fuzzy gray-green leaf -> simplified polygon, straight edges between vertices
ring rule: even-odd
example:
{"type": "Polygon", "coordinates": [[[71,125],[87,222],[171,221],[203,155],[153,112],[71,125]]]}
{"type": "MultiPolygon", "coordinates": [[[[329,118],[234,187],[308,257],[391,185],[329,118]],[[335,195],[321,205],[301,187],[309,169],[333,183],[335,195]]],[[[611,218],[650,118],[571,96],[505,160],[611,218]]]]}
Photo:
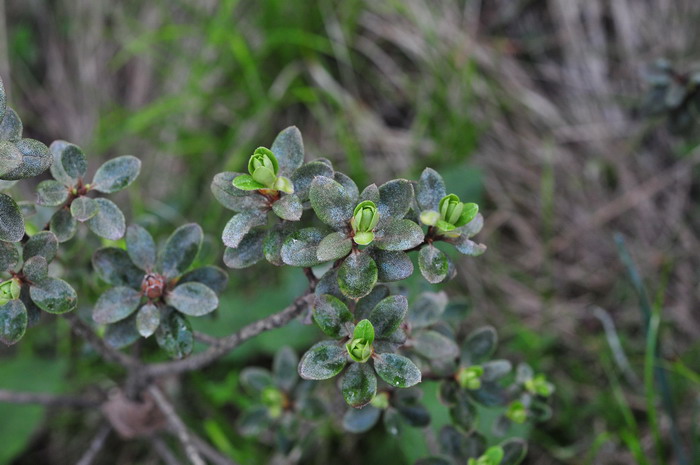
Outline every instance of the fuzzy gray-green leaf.
{"type": "Polygon", "coordinates": [[[258,367],[247,367],[240,371],[239,377],[241,385],[249,394],[254,395],[258,394],[267,387],[273,385],[273,378],[271,372],[266,369],[258,367]]]}
{"type": "Polygon", "coordinates": [[[343,376],[341,384],[341,390],[344,398],[347,404],[355,408],[361,408],[369,403],[377,393],[377,378],[370,366],[363,363],[352,363],[343,376]]]}
{"type": "Polygon", "coordinates": [[[77,230],[77,222],[70,212],[70,210],[66,208],[62,208],[55,212],[50,221],[49,226],[50,231],[54,233],[60,243],[63,243],[73,238],[77,230]]]}
{"type": "Polygon", "coordinates": [[[359,197],[359,190],[355,182],[348,176],[341,172],[337,171],[332,176],[335,181],[342,185],[344,189],[353,202],[357,202],[359,197]]]}
{"type": "Polygon", "coordinates": [[[387,251],[376,248],[372,248],[370,252],[378,267],[378,282],[391,282],[404,280],[411,276],[414,270],[414,266],[409,256],[404,251],[387,251]]]}
{"type": "Polygon", "coordinates": [[[67,186],[72,186],[76,184],[79,179],[84,177],[87,171],[87,160],[82,150],[76,145],[63,141],[55,141],[51,146],[50,150],[53,156],[53,163],[51,168],[51,172],[55,179],[61,182],[67,186]]]}
{"type": "Polygon", "coordinates": [[[295,170],[301,166],[304,160],[304,147],[301,133],[296,126],[292,126],[283,130],[278,134],[271,147],[271,150],[277,159],[279,166],[279,174],[286,176],[291,175],[295,170]]]}
{"type": "Polygon", "coordinates": [[[156,244],[151,234],[145,228],[135,224],[128,227],[126,233],[126,248],[128,255],[133,263],[135,265],[142,270],[147,271],[151,271],[155,265],[156,259],[156,244]]]}
{"type": "Polygon", "coordinates": [[[378,188],[375,184],[371,184],[364,189],[360,195],[359,200],[360,202],[365,201],[371,201],[376,204],[379,204],[380,198],[380,193],[378,188]]]}
{"type": "Polygon", "coordinates": [[[430,292],[423,292],[410,308],[408,315],[408,319],[414,328],[422,328],[433,324],[439,321],[444,313],[448,303],[447,295],[443,292],[436,293],[430,292]]]}
{"type": "Polygon", "coordinates": [[[126,227],[125,223],[125,219],[123,214],[116,204],[109,200],[104,198],[94,199],[98,207],[98,211],[94,216],[87,220],[88,227],[97,235],[103,238],[111,240],[117,240],[124,236],[126,227]]]}
{"type": "Polygon", "coordinates": [[[60,182],[53,180],[45,180],[38,184],[36,201],[38,205],[55,207],[64,204],[68,198],[69,194],[68,188],[60,182]]]}
{"type": "Polygon", "coordinates": [[[320,329],[327,335],[334,338],[339,338],[348,334],[346,325],[353,320],[353,316],[345,304],[337,298],[327,293],[316,298],[313,310],[313,319],[320,329]]]}
{"type": "Polygon", "coordinates": [[[23,259],[27,260],[32,257],[37,256],[43,256],[47,262],[51,262],[56,256],[58,249],[58,242],[56,237],[51,231],[40,231],[28,239],[23,248],[23,259]]]}
{"type": "Polygon", "coordinates": [[[51,156],[48,148],[42,143],[33,139],[22,139],[14,143],[16,147],[22,155],[22,164],[8,173],[6,173],[0,177],[4,180],[14,180],[25,179],[37,176],[45,171],[51,164],[51,156]]]}
{"type": "Polygon", "coordinates": [[[24,222],[19,208],[15,201],[8,195],[0,193],[0,241],[11,242],[19,242],[25,234],[24,222]]]}
{"type": "Polygon", "coordinates": [[[124,319],[131,315],[139,306],[142,298],[141,294],[137,291],[128,287],[115,287],[108,290],[101,295],[97,301],[93,310],[93,320],[99,324],[110,324],[124,319]]]}
{"type": "Polygon", "coordinates": [[[347,362],[347,353],[345,348],[332,341],[323,341],[314,345],[305,353],[300,362],[298,369],[299,374],[303,379],[314,380],[322,380],[332,378],[342,371],[347,362]]]}
{"type": "Polygon", "coordinates": [[[453,424],[462,430],[468,433],[472,431],[477,423],[477,411],[475,406],[471,402],[463,398],[450,408],[449,413],[452,420],[453,424]]]}
{"type": "Polygon", "coordinates": [[[266,216],[264,212],[252,210],[240,213],[233,216],[226,225],[223,231],[222,236],[223,243],[228,247],[233,248],[237,248],[245,236],[254,228],[266,224],[266,216]]]}
{"type": "Polygon", "coordinates": [[[8,302],[0,307],[0,341],[7,345],[12,345],[18,342],[23,336],[27,328],[28,322],[28,315],[24,304],[18,299],[8,302]]]}
{"type": "Polygon", "coordinates": [[[503,458],[500,465],[518,465],[524,460],[527,454],[527,442],[520,438],[509,438],[501,444],[504,454],[503,458]]]}
{"type": "Polygon", "coordinates": [[[410,387],[418,384],[421,380],[421,373],[417,366],[409,359],[400,355],[389,353],[375,355],[374,360],[374,366],[377,373],[382,379],[392,386],[402,388],[410,387]]]}
{"type": "Polygon", "coordinates": [[[421,244],[424,240],[424,233],[421,227],[417,224],[410,220],[404,219],[390,219],[382,225],[380,229],[376,234],[375,243],[378,248],[385,250],[399,251],[411,249],[421,244]]]}
{"type": "Polygon", "coordinates": [[[413,186],[410,181],[403,179],[395,179],[384,184],[379,187],[380,199],[378,204],[378,208],[380,213],[380,221],[385,221],[391,218],[395,218],[399,219],[404,217],[410,208],[414,198],[413,186]]]}
{"type": "Polygon", "coordinates": [[[213,312],[218,306],[219,302],[216,293],[204,284],[197,282],[188,282],[179,285],[166,295],[166,302],[171,306],[183,313],[192,316],[201,316],[213,312]]]}
{"type": "Polygon", "coordinates": [[[239,212],[251,209],[263,209],[267,204],[266,198],[256,192],[241,190],[232,185],[233,179],[243,174],[242,173],[232,172],[223,172],[216,174],[211,184],[211,190],[214,196],[219,202],[223,206],[228,209],[239,212]]]}
{"type": "Polygon", "coordinates": [[[0,272],[12,269],[18,264],[20,257],[19,253],[15,244],[8,242],[0,241],[0,272]]]}
{"type": "Polygon", "coordinates": [[[110,346],[116,349],[120,349],[128,346],[137,341],[141,337],[136,327],[135,321],[135,317],[132,316],[118,322],[107,326],[104,337],[105,342],[110,346]]]}
{"type": "Polygon", "coordinates": [[[157,269],[168,278],[173,278],[179,276],[191,266],[199,252],[203,238],[203,230],[198,224],[192,223],[179,226],[169,237],[163,247],[157,261],[157,269]]]}
{"type": "Polygon", "coordinates": [[[276,266],[280,266],[284,265],[281,255],[281,251],[284,241],[289,233],[291,228],[288,224],[280,223],[269,229],[269,230],[265,236],[263,243],[263,251],[265,259],[272,264],[276,266]]]}
{"type": "Polygon", "coordinates": [[[124,155],[108,161],[98,168],[93,179],[92,188],[100,192],[107,193],[112,193],[120,191],[130,185],[139,175],[141,168],[141,161],[136,157],[129,155],[124,155]]]}
{"type": "Polygon", "coordinates": [[[301,219],[303,208],[300,200],[298,196],[294,194],[283,195],[278,201],[273,203],[272,208],[274,213],[279,217],[285,220],[292,221],[297,221],[301,219]]]}
{"type": "Polygon", "coordinates": [[[487,248],[485,245],[477,243],[469,239],[466,234],[463,234],[457,238],[448,240],[453,243],[459,252],[465,255],[472,256],[476,257],[481,255],[485,252],[487,248]]]}
{"type": "Polygon", "coordinates": [[[287,345],[277,351],[273,360],[272,372],[275,383],[279,388],[286,392],[291,392],[292,390],[299,380],[297,369],[299,362],[299,358],[293,349],[287,345]]]}
{"type": "Polygon", "coordinates": [[[155,333],[157,344],[173,358],[180,359],[190,354],[194,346],[194,336],[190,324],[187,319],[176,312],[171,312],[161,323],[155,333]]]}
{"type": "Polygon", "coordinates": [[[386,338],[397,329],[405,317],[408,309],[408,302],[405,296],[399,295],[395,295],[387,297],[380,301],[370,313],[369,318],[374,327],[377,338],[386,338]]]}
{"type": "Polygon", "coordinates": [[[350,253],[352,246],[352,239],[347,236],[347,234],[340,232],[334,232],[329,234],[319,243],[317,251],[317,258],[321,261],[330,261],[339,259],[345,257],[350,253]]]}
{"type": "Polygon", "coordinates": [[[310,199],[313,210],[321,221],[334,228],[338,229],[346,225],[351,217],[355,206],[351,197],[340,184],[332,179],[322,176],[316,176],[312,182],[309,194],[310,199]]]}
{"type": "Polygon", "coordinates": [[[77,198],[71,203],[70,210],[73,217],[80,222],[84,222],[95,216],[99,210],[98,204],[96,200],[85,196],[82,196],[77,198]]]}
{"type": "Polygon", "coordinates": [[[425,279],[432,284],[436,284],[444,281],[449,276],[449,264],[447,256],[433,245],[429,245],[420,249],[418,261],[420,270],[425,279]]]}
{"type": "Polygon", "coordinates": [[[363,433],[370,430],[377,422],[383,410],[368,405],[363,408],[357,409],[352,408],[347,410],[343,417],[342,423],[345,430],[352,433],[363,433]]]}
{"type": "Polygon", "coordinates": [[[22,271],[27,279],[32,282],[40,282],[48,276],[48,262],[42,255],[37,255],[25,260],[22,271]]]}
{"type": "Polygon", "coordinates": [[[447,195],[444,181],[440,174],[431,168],[426,168],[422,173],[418,182],[416,190],[416,200],[421,210],[439,210],[439,201],[447,195]]]}
{"type": "Polygon", "coordinates": [[[220,268],[215,266],[204,266],[188,272],[181,277],[178,282],[181,284],[188,282],[198,282],[203,284],[212,289],[215,293],[220,294],[226,287],[228,280],[228,274],[220,268]]]}
{"type": "Polygon", "coordinates": [[[343,262],[338,271],[338,283],[342,292],[348,297],[358,299],[369,294],[376,283],[378,278],[378,269],[376,263],[367,252],[351,253],[343,262]]]}
{"type": "Polygon", "coordinates": [[[323,162],[317,161],[312,161],[298,168],[293,174],[291,178],[294,186],[294,192],[302,202],[309,199],[309,192],[313,179],[318,176],[323,176],[329,178],[333,178],[334,174],[333,168],[323,162]]]}
{"type": "Polygon", "coordinates": [[[305,228],[292,232],[285,240],[281,249],[281,255],[283,262],[291,266],[308,267],[316,266],[322,262],[317,257],[317,248],[324,236],[323,232],[316,228],[305,228]]]}
{"type": "Polygon", "coordinates": [[[32,300],[38,307],[47,312],[52,313],[59,314],[71,311],[75,309],[77,305],[77,295],[75,291],[69,284],[62,280],[49,277],[31,286],[30,291],[30,295],[32,300]]]}
{"type": "Polygon", "coordinates": [[[496,349],[498,342],[498,336],[495,328],[489,326],[485,326],[475,330],[468,335],[462,346],[461,353],[461,364],[466,366],[485,362],[492,356],[496,349]]]}
{"type": "Polygon", "coordinates": [[[138,310],[135,321],[136,325],[136,328],[141,336],[146,338],[154,334],[160,324],[160,311],[158,307],[151,303],[147,303],[138,310]]]}
{"type": "Polygon", "coordinates": [[[0,140],[12,142],[16,142],[20,140],[22,136],[23,128],[22,122],[16,112],[8,106],[5,113],[0,122],[0,140]]]}
{"type": "Polygon", "coordinates": [[[263,246],[266,235],[264,230],[259,229],[251,231],[248,235],[246,235],[240,243],[237,248],[226,248],[223,259],[226,266],[230,268],[241,269],[249,267],[260,261],[263,257],[263,246]]]}
{"type": "Polygon", "coordinates": [[[114,286],[126,286],[139,290],[144,276],[144,272],[135,266],[130,259],[126,251],[122,249],[113,247],[100,248],[93,254],[92,261],[93,268],[101,279],[114,286]]]}
{"type": "Polygon", "coordinates": [[[455,342],[437,331],[427,330],[418,331],[411,337],[413,349],[419,354],[429,359],[443,360],[455,359],[459,354],[459,349],[455,342]]]}

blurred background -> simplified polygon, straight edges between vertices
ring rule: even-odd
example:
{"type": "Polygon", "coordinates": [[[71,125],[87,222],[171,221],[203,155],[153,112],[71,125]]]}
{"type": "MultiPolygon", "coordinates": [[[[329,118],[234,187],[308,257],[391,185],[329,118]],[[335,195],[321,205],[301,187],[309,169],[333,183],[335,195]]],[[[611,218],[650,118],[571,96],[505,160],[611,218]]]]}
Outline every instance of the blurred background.
{"type": "MultiPolygon", "coordinates": [[[[501,354],[546,372],[557,388],[552,419],[529,432],[531,451],[526,464],[700,464],[700,285],[700,153],[697,126],[678,134],[670,132],[665,114],[649,117],[642,110],[650,90],[649,67],[663,57],[681,73],[692,71],[700,49],[700,3],[695,0],[274,0],[124,1],[90,0],[0,0],[0,69],[11,104],[22,117],[27,135],[46,143],[62,138],[83,146],[94,170],[101,159],[131,152],[143,159],[143,175],[119,200],[129,217],[164,235],[186,221],[199,221],[210,234],[201,261],[221,261],[219,233],[231,214],[217,205],[208,188],[214,173],[241,169],[256,146],[269,145],[278,131],[294,123],[302,130],[308,158],[326,156],[361,185],[397,177],[416,178],[427,165],[445,174],[448,190],[480,205],[487,224],[478,239],[490,248],[483,257],[460,259],[458,277],[442,289],[468,300],[473,324],[494,324],[501,334],[501,354]],[[648,340],[646,328],[649,313],[660,317],[658,340],[648,340]],[[666,385],[652,382],[654,368],[664,373],[666,385]]],[[[0,405],[0,464],[72,463],[89,441],[99,418],[37,408],[0,405]]],[[[27,390],[68,391],[110,371],[95,361],[82,363],[66,386],[67,357],[83,357],[64,322],[42,324],[11,350],[0,347],[0,386],[27,390]]],[[[190,419],[204,418],[197,431],[242,463],[261,463],[259,448],[236,437],[226,411],[239,400],[232,399],[238,369],[247,364],[267,364],[282,338],[279,333],[248,343],[220,368],[195,374],[188,388],[190,419]]],[[[304,286],[301,272],[259,265],[243,272],[232,272],[220,322],[201,323],[199,328],[220,335],[284,306],[304,286]],[[280,291],[270,296],[270,282],[280,291]]],[[[319,463],[332,463],[343,453],[343,463],[409,464],[425,452],[409,436],[340,443],[332,438],[319,463]]],[[[116,443],[111,463],[135,463],[144,445],[116,443]]],[[[290,337],[301,351],[317,334],[294,327],[290,337]]],[[[32,198],[33,186],[23,182],[24,198],[32,198]]],[[[93,279],[76,273],[68,281],[93,279]]],[[[419,278],[409,285],[428,289],[419,278]]]]}

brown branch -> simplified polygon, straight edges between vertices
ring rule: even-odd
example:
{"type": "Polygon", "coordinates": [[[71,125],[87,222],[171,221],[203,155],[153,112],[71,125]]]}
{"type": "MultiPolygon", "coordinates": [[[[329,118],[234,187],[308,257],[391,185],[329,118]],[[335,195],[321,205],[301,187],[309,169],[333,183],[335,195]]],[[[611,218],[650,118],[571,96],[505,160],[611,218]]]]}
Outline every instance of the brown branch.
{"type": "Polygon", "coordinates": [[[0,403],[23,404],[37,404],[47,406],[83,408],[91,408],[98,407],[104,399],[90,398],[82,396],[60,395],[45,393],[39,393],[19,392],[7,390],[0,390],[0,403]]]}
{"type": "Polygon", "coordinates": [[[170,426],[174,431],[184,448],[189,461],[194,465],[206,465],[199,453],[192,440],[184,423],[177,414],[174,408],[166,398],[160,389],[155,385],[151,385],[148,389],[154,400],[167,419],[170,426]]]}
{"type": "Polygon", "coordinates": [[[64,314],[66,319],[70,324],[73,331],[79,336],[87,340],[94,349],[98,351],[103,358],[108,361],[119,364],[126,368],[134,368],[141,364],[137,359],[131,357],[109,346],[85,323],[73,312],[64,314]]]}
{"type": "Polygon", "coordinates": [[[313,294],[311,285],[310,290],[298,298],[289,306],[282,311],[250,324],[244,327],[237,332],[224,338],[218,339],[205,351],[182,360],[148,365],[143,369],[143,374],[151,378],[198,370],[214,362],[244,342],[266,331],[281,327],[287,324],[309,306],[313,294]]]}
{"type": "Polygon", "coordinates": [[[91,465],[97,457],[110,433],[112,429],[110,425],[105,423],[100,428],[90,444],[90,445],[78,462],[77,465],[91,465]]]}

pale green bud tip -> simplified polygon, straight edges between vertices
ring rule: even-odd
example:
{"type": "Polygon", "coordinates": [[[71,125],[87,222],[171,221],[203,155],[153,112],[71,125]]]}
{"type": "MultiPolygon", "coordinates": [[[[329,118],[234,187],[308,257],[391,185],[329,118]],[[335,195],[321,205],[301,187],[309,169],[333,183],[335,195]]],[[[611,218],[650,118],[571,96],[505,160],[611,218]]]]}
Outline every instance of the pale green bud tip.
{"type": "Polygon", "coordinates": [[[354,242],[358,244],[359,245],[367,245],[371,243],[374,239],[375,236],[373,232],[358,232],[353,238],[354,242]]]}
{"type": "Polygon", "coordinates": [[[480,388],[482,384],[481,379],[483,375],[484,371],[483,367],[476,365],[461,369],[458,373],[456,377],[457,381],[462,388],[472,390],[476,390],[480,388]]]}
{"type": "Polygon", "coordinates": [[[374,240],[374,236],[373,232],[377,225],[379,220],[379,212],[373,201],[363,201],[356,206],[353,212],[353,216],[351,219],[351,226],[355,235],[354,239],[357,244],[362,245],[366,245],[370,243],[374,240]]]}
{"type": "Polygon", "coordinates": [[[372,344],[375,336],[373,326],[369,320],[366,319],[359,322],[355,328],[353,334],[353,338],[346,344],[346,348],[351,358],[355,361],[361,363],[367,362],[370,358],[373,352],[372,344]]]}
{"type": "Polygon", "coordinates": [[[288,194],[294,194],[294,188],[293,184],[291,180],[285,177],[280,176],[275,180],[273,188],[277,190],[284,192],[288,194]]]}
{"type": "Polygon", "coordinates": [[[370,404],[374,407],[380,409],[385,409],[389,407],[389,396],[387,392],[380,392],[371,400],[370,404]]]}
{"type": "Polygon", "coordinates": [[[286,402],[285,395],[277,388],[272,386],[268,386],[261,392],[261,399],[262,403],[268,410],[269,415],[273,418],[278,418],[282,413],[286,402]]]}
{"type": "Polygon", "coordinates": [[[508,419],[515,423],[519,424],[523,424],[527,419],[527,411],[523,403],[519,401],[515,401],[510,404],[505,414],[508,419]]]}
{"type": "Polygon", "coordinates": [[[16,279],[10,279],[0,284],[0,305],[4,305],[9,301],[18,299],[20,295],[21,287],[19,283],[16,279]]]}
{"type": "Polygon", "coordinates": [[[478,459],[470,458],[467,465],[499,465],[502,460],[504,456],[504,451],[502,447],[498,446],[494,446],[486,450],[486,452],[480,457],[478,459]]]}
{"type": "Polygon", "coordinates": [[[530,393],[544,397],[549,397],[554,391],[554,385],[546,380],[545,375],[539,374],[534,377],[525,381],[524,386],[530,393]]]}
{"type": "Polygon", "coordinates": [[[436,211],[432,210],[427,210],[420,213],[420,221],[424,224],[430,226],[435,226],[440,219],[440,213],[436,211]]]}

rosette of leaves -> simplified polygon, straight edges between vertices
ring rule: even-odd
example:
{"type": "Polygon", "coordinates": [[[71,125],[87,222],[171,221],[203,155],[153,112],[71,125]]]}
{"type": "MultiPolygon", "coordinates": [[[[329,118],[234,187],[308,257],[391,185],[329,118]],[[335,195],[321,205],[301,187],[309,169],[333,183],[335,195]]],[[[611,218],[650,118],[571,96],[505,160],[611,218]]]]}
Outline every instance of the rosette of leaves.
{"type": "Polygon", "coordinates": [[[153,237],[141,226],[131,225],[126,232],[126,250],[114,247],[101,248],[95,252],[92,259],[93,267],[101,279],[113,286],[102,294],[96,303],[93,312],[93,319],[96,323],[107,326],[105,338],[113,347],[122,348],[136,341],[140,336],[146,338],[154,334],[158,345],[174,358],[182,358],[192,351],[194,339],[188,316],[202,316],[213,312],[219,305],[218,294],[225,288],[228,278],[224,271],[214,266],[206,266],[188,271],[198,255],[203,239],[202,228],[196,224],[186,224],[176,229],[165,242],[158,253],[153,237]]]}
{"type": "Polygon", "coordinates": [[[494,425],[494,432],[498,435],[505,435],[513,424],[522,424],[528,421],[539,422],[548,420],[552,414],[551,408],[546,400],[554,393],[555,388],[553,384],[549,382],[544,374],[536,374],[528,364],[522,363],[517,366],[515,383],[511,388],[511,400],[505,412],[499,417],[494,425]]]}
{"type": "Polygon", "coordinates": [[[462,344],[459,359],[448,372],[446,368],[441,374],[446,378],[440,385],[440,400],[449,407],[449,413],[454,424],[465,432],[471,431],[475,426],[477,419],[477,404],[486,407],[504,407],[512,400],[513,394],[504,384],[506,376],[512,371],[512,364],[507,360],[491,360],[497,346],[497,333],[493,327],[487,326],[475,330],[468,335],[462,344]]]}
{"type": "Polygon", "coordinates": [[[344,185],[333,179],[323,176],[317,176],[312,181],[309,193],[311,205],[317,217],[335,231],[328,233],[319,228],[308,228],[295,232],[286,239],[282,247],[281,255],[284,262],[293,266],[311,266],[330,261],[336,261],[338,285],[343,294],[354,300],[368,295],[378,281],[388,282],[405,279],[413,273],[413,266],[405,251],[412,249],[423,243],[424,235],[420,226],[405,217],[413,200],[413,188],[410,181],[403,179],[392,180],[379,187],[373,184],[360,193],[348,184],[344,185]]]}
{"type": "Polygon", "coordinates": [[[376,396],[378,385],[377,376],[394,388],[407,388],[415,385],[421,381],[421,372],[409,358],[393,353],[404,342],[405,336],[399,327],[406,314],[408,303],[404,296],[396,295],[383,298],[371,310],[366,318],[355,323],[355,317],[344,302],[330,294],[324,294],[315,299],[312,317],[314,321],[325,334],[336,340],[330,341],[321,341],[310,348],[301,359],[298,369],[300,375],[303,379],[314,380],[330,379],[344,371],[340,385],[343,396],[348,405],[357,408],[367,405],[376,396]]]}
{"type": "Polygon", "coordinates": [[[359,409],[351,408],[346,411],[342,421],[343,428],[348,432],[361,433],[368,431],[381,421],[386,431],[396,437],[405,425],[422,429],[430,424],[430,413],[421,402],[423,391],[417,388],[396,390],[382,390],[373,398],[369,404],[359,409]]]}
{"type": "Polygon", "coordinates": [[[649,88],[641,104],[642,113],[648,116],[668,116],[668,128],[675,133],[685,133],[692,129],[696,126],[700,112],[700,70],[685,73],[677,70],[666,60],[658,60],[645,75],[649,88]]]}
{"type": "Polygon", "coordinates": [[[271,371],[265,368],[255,367],[244,368],[240,375],[240,382],[247,394],[252,397],[252,403],[243,413],[238,421],[239,429],[244,436],[258,436],[265,432],[274,432],[277,445],[284,451],[295,442],[300,431],[299,421],[315,421],[326,413],[325,404],[313,395],[314,383],[300,380],[297,370],[299,358],[291,347],[282,347],[275,355],[271,371]]]}
{"type": "Polygon", "coordinates": [[[7,105],[7,99],[3,83],[0,78],[0,181],[14,181],[34,177],[44,172],[51,165],[51,158],[48,148],[42,143],[33,139],[22,138],[23,127],[20,119],[15,111],[7,105]]]}
{"type": "Polygon", "coordinates": [[[454,194],[447,194],[443,178],[434,169],[426,168],[422,173],[416,187],[415,203],[413,207],[419,218],[421,223],[429,227],[425,236],[427,245],[420,250],[418,262],[420,271],[426,280],[433,284],[444,282],[452,278],[455,273],[454,265],[448,256],[434,245],[434,242],[444,241],[453,245],[460,253],[471,256],[479,256],[485,252],[486,246],[474,242],[470,239],[483,228],[483,217],[478,212],[478,206],[474,203],[464,203],[454,194]]]}
{"type": "Polygon", "coordinates": [[[439,448],[441,454],[417,460],[414,465],[518,465],[523,461],[527,453],[527,443],[521,438],[512,438],[487,448],[485,437],[476,432],[465,434],[450,426],[446,426],[441,429],[439,436],[439,448]]]}
{"type": "Polygon", "coordinates": [[[0,341],[8,345],[14,344],[21,339],[29,325],[35,323],[40,315],[40,310],[56,314],[66,313],[75,309],[77,304],[77,295],[74,289],[63,280],[48,276],[48,265],[56,256],[58,245],[56,237],[50,231],[41,231],[27,239],[22,245],[6,242],[0,242],[0,341]],[[3,280],[1,275],[9,275],[9,279],[3,280]]]}
{"type": "Polygon", "coordinates": [[[60,140],[52,143],[49,148],[53,159],[50,170],[54,179],[43,181],[37,185],[36,203],[41,206],[60,207],[54,214],[49,223],[49,228],[56,236],[60,242],[66,242],[75,235],[78,223],[84,223],[98,236],[112,240],[120,239],[125,233],[125,218],[120,209],[111,201],[98,195],[115,193],[127,187],[138,177],[141,167],[140,159],[130,155],[121,156],[108,161],[98,168],[91,182],[86,182],[85,178],[88,166],[86,156],[78,146],[60,140]]]}

